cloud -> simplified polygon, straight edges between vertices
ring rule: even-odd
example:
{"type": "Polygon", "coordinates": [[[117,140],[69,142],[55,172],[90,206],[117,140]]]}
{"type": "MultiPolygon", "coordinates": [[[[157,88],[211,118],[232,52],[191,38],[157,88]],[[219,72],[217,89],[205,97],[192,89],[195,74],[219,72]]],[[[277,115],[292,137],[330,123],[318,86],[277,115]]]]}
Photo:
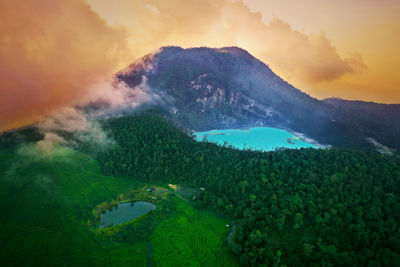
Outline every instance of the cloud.
{"type": "Polygon", "coordinates": [[[102,129],[100,123],[95,119],[91,118],[90,115],[72,107],[66,107],[58,110],[36,125],[44,135],[45,134],[44,140],[38,142],[38,147],[46,149],[52,148],[56,144],[73,146],[77,146],[76,141],[85,144],[90,144],[98,150],[105,148],[113,144],[115,142],[108,137],[106,133],[102,129]],[[59,134],[68,134],[73,136],[72,140],[67,141],[59,134]]]}
{"type": "Polygon", "coordinates": [[[347,73],[352,73],[361,71],[367,68],[362,60],[361,55],[354,53],[350,55],[346,58],[342,58],[337,52],[335,48],[323,32],[309,35],[295,30],[287,23],[275,17],[265,28],[264,36],[266,43],[265,50],[261,52],[264,58],[268,59],[271,65],[293,79],[303,81],[307,83],[317,83],[323,81],[331,81],[336,79],[347,73]]]}
{"type": "Polygon", "coordinates": [[[366,67],[360,55],[355,52],[347,57],[342,57],[323,32],[313,34],[309,34],[295,30],[286,22],[278,18],[273,18],[267,26],[262,20],[261,14],[251,11],[242,1],[220,0],[172,0],[166,1],[144,0],[117,0],[112,13],[108,8],[110,3],[106,0],[90,0],[89,2],[97,12],[112,24],[123,24],[129,31],[131,45],[138,54],[143,54],[150,50],[156,49],[163,45],[176,45],[185,47],[202,46],[220,47],[225,46],[238,46],[245,49],[269,65],[281,75],[291,80],[304,82],[310,84],[326,81],[332,81],[347,73],[352,73],[364,70],[366,67]]]}
{"type": "Polygon", "coordinates": [[[102,129],[99,119],[116,116],[120,116],[121,111],[125,111],[134,110],[138,105],[153,101],[158,100],[159,96],[151,90],[147,84],[147,78],[143,76],[142,83],[133,88],[128,87],[123,81],[104,82],[93,87],[92,92],[87,99],[81,99],[80,102],[85,104],[82,106],[68,106],[55,109],[47,116],[35,125],[44,135],[44,139],[37,143],[38,148],[48,152],[57,145],[62,145],[74,148],[82,144],[93,147],[91,152],[96,152],[105,149],[114,144],[114,142],[102,129]],[[66,134],[71,137],[67,140],[61,136],[66,134]],[[94,108],[87,108],[92,105],[94,108]]]}
{"type": "Polygon", "coordinates": [[[53,150],[57,144],[63,144],[67,143],[64,138],[61,137],[54,133],[48,132],[50,133],[45,133],[44,139],[40,141],[37,142],[37,146],[40,150],[48,152],[53,150]]]}
{"type": "Polygon", "coordinates": [[[1,0],[0,5],[0,16],[2,21],[0,28],[0,131],[25,125],[33,122],[50,112],[55,108],[73,103],[90,92],[91,85],[116,71],[118,67],[119,58],[126,56],[126,33],[123,29],[107,26],[105,21],[92,11],[86,2],[78,0],[22,0],[18,1],[8,0],[1,0]]]}
{"type": "Polygon", "coordinates": [[[93,86],[91,94],[81,99],[80,103],[84,106],[90,104],[96,105],[99,104],[102,106],[100,109],[92,111],[91,115],[104,116],[104,115],[118,113],[119,110],[124,109],[135,109],[138,105],[153,101],[159,97],[147,84],[147,77],[143,76],[141,84],[133,88],[129,87],[126,83],[120,80],[114,79],[108,81],[104,81],[93,86]]]}
{"type": "Polygon", "coordinates": [[[323,33],[308,34],[294,30],[288,23],[276,18],[267,25],[263,23],[261,14],[252,12],[242,1],[220,0],[170,0],[166,1],[146,0],[97,0],[1,0],[0,5],[0,84],[0,132],[33,123],[62,107],[94,101],[93,98],[106,98],[114,107],[126,103],[126,99],[133,100],[134,107],[142,98],[147,101],[149,96],[143,89],[138,89],[136,97],[127,96],[133,92],[128,92],[120,85],[122,92],[115,91],[115,86],[111,80],[112,74],[136,58],[153,51],[164,45],[177,45],[185,47],[202,46],[220,47],[237,45],[245,49],[271,66],[280,75],[293,81],[299,80],[310,84],[322,81],[331,81],[347,73],[352,73],[366,68],[359,54],[354,54],[346,58],[340,56],[328,38],[323,33]]]}

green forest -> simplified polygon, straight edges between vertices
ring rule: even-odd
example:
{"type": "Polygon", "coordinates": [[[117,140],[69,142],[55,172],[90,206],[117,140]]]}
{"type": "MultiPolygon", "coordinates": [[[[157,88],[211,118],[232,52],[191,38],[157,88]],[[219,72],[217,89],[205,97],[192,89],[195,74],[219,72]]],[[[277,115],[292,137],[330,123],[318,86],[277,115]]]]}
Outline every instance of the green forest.
{"type": "Polygon", "coordinates": [[[188,199],[162,185],[143,183],[133,177],[126,178],[102,175],[99,163],[89,155],[64,146],[56,145],[50,150],[45,151],[39,148],[37,143],[20,143],[24,140],[38,140],[31,130],[0,137],[0,217],[0,266],[4,267],[35,266],[101,266],[124,267],[128,266],[141,267],[152,266],[165,267],[188,266],[239,266],[238,259],[228,247],[226,240],[229,230],[225,225],[230,222],[224,215],[208,208],[204,205],[195,205],[188,199]],[[131,200],[147,201],[157,205],[156,209],[142,217],[126,223],[107,228],[99,229],[98,215],[119,203],[131,200]],[[157,189],[152,193],[146,191],[150,187],[157,189]],[[18,145],[12,139],[21,141],[18,145]]]}
{"type": "Polygon", "coordinates": [[[205,187],[204,193],[199,196],[202,202],[235,221],[237,228],[230,246],[243,265],[260,266],[400,266],[400,161],[398,157],[383,156],[377,153],[335,148],[326,150],[322,149],[279,150],[271,152],[241,151],[207,142],[197,142],[160,115],[147,114],[138,116],[116,118],[103,121],[103,127],[109,136],[115,140],[115,145],[105,152],[96,154],[104,174],[124,177],[150,183],[179,183],[195,187],[205,187]]]}

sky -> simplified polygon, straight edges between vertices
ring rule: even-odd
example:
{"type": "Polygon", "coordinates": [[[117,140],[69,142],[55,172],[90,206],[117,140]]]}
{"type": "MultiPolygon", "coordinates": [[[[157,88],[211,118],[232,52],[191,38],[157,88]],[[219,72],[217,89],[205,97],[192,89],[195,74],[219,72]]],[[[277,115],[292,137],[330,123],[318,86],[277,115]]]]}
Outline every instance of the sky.
{"type": "Polygon", "coordinates": [[[176,45],[184,47],[208,46],[212,47],[235,46],[242,47],[271,67],[278,75],[287,80],[301,90],[317,98],[337,97],[387,103],[400,103],[400,69],[397,65],[400,61],[400,0],[304,0],[300,1],[284,0],[67,0],[1,0],[0,5],[0,88],[0,131],[28,125],[67,105],[78,104],[103,94],[110,96],[110,80],[113,74],[136,59],[165,45],[176,45]]]}
{"type": "Polygon", "coordinates": [[[400,1],[396,0],[304,0],[300,1],[282,0],[269,0],[265,1],[253,0],[245,0],[252,11],[257,11],[262,14],[264,24],[276,17],[288,22],[295,29],[309,33],[324,32],[342,57],[350,53],[356,53],[360,54],[367,68],[365,72],[349,75],[345,75],[333,81],[314,84],[308,84],[296,79],[291,82],[316,97],[321,98],[335,96],[350,99],[359,99],[387,103],[400,103],[400,71],[398,67],[400,60],[400,1]]]}

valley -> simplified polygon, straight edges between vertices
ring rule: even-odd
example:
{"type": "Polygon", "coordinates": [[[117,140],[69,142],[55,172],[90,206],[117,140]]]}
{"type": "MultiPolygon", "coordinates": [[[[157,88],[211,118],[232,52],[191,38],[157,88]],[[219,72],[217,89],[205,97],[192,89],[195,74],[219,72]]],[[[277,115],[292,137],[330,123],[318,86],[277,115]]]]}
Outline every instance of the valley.
{"type": "Polygon", "coordinates": [[[102,175],[98,162],[86,154],[59,146],[49,153],[41,151],[34,144],[21,148],[18,152],[1,150],[0,155],[0,211],[3,215],[0,224],[0,239],[2,243],[0,265],[5,266],[175,266],[191,265],[238,266],[236,258],[229,250],[225,240],[229,230],[225,225],[228,220],[201,206],[194,207],[191,200],[182,200],[166,187],[150,184],[137,180],[102,175]],[[155,210],[139,218],[117,226],[99,229],[99,214],[118,203],[131,199],[143,200],[157,205],[155,210]],[[147,192],[147,187],[155,187],[155,191],[151,193],[147,192]],[[219,251],[211,255],[210,251],[219,251]]]}
{"type": "Polygon", "coordinates": [[[104,122],[104,128],[118,144],[99,159],[103,170],[110,175],[134,176],[141,180],[150,182],[159,181],[175,184],[181,184],[193,188],[204,188],[204,195],[198,196],[201,202],[234,220],[237,225],[229,246],[243,265],[257,266],[261,264],[273,265],[278,262],[291,266],[318,265],[322,262],[328,265],[364,265],[371,261],[384,265],[395,265],[400,260],[396,245],[399,238],[396,225],[400,218],[394,210],[398,209],[400,166],[398,157],[380,155],[375,152],[366,152],[339,148],[323,149],[304,148],[296,149],[286,149],[268,152],[235,149],[210,142],[198,142],[180,129],[176,128],[170,120],[154,113],[137,116],[116,118],[104,122]]]}
{"type": "MultiPolygon", "coordinates": [[[[323,149],[306,148],[292,149],[279,149],[275,151],[240,150],[207,142],[199,142],[178,127],[163,113],[151,112],[133,116],[117,117],[101,121],[102,128],[113,141],[106,151],[84,144],[73,149],[55,143],[43,147],[42,138],[32,128],[0,137],[0,210],[5,219],[0,222],[0,238],[5,245],[0,249],[2,266],[70,265],[101,266],[228,266],[269,264],[283,264],[292,266],[325,264],[342,265],[349,262],[353,265],[364,265],[371,261],[385,265],[396,265],[400,260],[397,245],[400,239],[398,232],[399,210],[400,166],[399,157],[339,148],[323,149]],[[99,228],[99,220],[102,213],[119,204],[132,201],[144,201],[156,206],[154,210],[142,216],[111,227],[99,228]]],[[[219,137],[228,135],[211,135],[219,137]]]]}

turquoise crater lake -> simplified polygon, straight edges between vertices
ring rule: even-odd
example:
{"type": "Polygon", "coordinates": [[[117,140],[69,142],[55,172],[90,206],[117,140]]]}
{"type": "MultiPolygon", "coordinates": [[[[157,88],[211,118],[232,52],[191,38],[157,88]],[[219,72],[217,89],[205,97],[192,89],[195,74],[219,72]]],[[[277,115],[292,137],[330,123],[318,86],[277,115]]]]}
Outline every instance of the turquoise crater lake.
{"type": "Polygon", "coordinates": [[[139,201],[135,201],[137,202],[132,202],[122,203],[113,207],[105,212],[105,213],[101,215],[100,220],[100,228],[102,228],[119,225],[139,217],[155,209],[157,207],[153,204],[148,202],[139,201]]]}
{"type": "Polygon", "coordinates": [[[265,127],[256,127],[245,130],[213,130],[205,132],[196,132],[194,135],[197,141],[202,141],[205,137],[210,142],[222,145],[226,142],[227,144],[239,149],[247,149],[267,151],[271,151],[277,148],[288,148],[292,149],[307,148],[318,148],[318,146],[304,141],[290,133],[284,130],[280,129],[265,127]]]}

